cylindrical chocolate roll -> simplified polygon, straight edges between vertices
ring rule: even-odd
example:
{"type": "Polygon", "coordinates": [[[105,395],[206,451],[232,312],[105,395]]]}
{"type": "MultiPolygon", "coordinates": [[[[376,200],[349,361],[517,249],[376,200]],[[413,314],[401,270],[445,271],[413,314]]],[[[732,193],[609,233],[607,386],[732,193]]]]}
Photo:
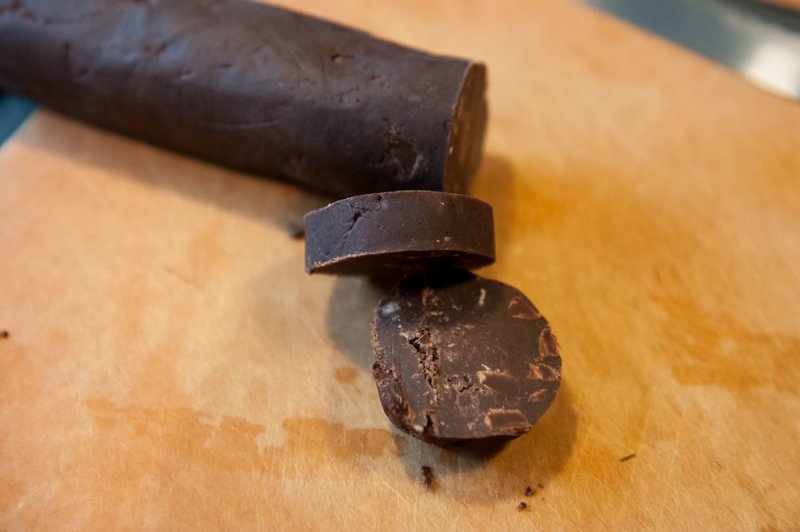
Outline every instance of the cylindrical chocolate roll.
{"type": "Polygon", "coordinates": [[[0,86],[34,99],[61,113],[201,158],[249,172],[290,180],[338,197],[404,188],[465,192],[480,159],[486,116],[484,66],[473,62],[429,54],[380,40],[356,30],[275,7],[239,0],[0,0],[0,86]]]}

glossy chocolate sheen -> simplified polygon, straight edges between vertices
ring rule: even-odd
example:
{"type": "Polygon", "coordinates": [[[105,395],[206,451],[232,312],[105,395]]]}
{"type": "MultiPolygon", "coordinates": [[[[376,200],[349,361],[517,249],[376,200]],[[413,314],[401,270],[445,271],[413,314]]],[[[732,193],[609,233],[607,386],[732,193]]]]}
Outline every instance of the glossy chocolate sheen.
{"type": "Polygon", "coordinates": [[[377,39],[366,33],[273,6],[239,0],[0,0],[0,87],[36,100],[55,110],[78,119],[233,168],[295,182],[338,197],[385,190],[422,189],[465,192],[480,160],[486,119],[485,66],[470,61],[433,55],[377,39]]]}
{"type": "Polygon", "coordinates": [[[467,268],[483,266],[495,261],[493,214],[491,206],[483,201],[464,195],[429,191],[396,191],[347,198],[307,214],[304,221],[306,230],[305,264],[307,272],[347,275],[389,275],[438,266],[449,266],[467,268]]]}
{"type": "Polygon", "coordinates": [[[384,411],[394,424],[407,433],[429,442],[444,445],[482,440],[493,441],[515,438],[528,431],[553,402],[560,384],[561,361],[556,340],[546,320],[526,296],[514,288],[501,282],[481,278],[463,270],[445,270],[414,274],[401,282],[376,306],[373,323],[374,375],[384,411]]]}

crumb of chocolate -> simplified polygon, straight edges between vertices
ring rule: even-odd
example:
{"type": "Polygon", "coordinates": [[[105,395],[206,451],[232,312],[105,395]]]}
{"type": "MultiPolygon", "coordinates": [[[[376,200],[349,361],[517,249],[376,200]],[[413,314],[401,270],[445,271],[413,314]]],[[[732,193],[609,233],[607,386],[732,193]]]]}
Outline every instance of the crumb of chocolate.
{"type": "Polygon", "coordinates": [[[634,453],[627,455],[619,459],[620,462],[625,462],[635,457],[637,455],[634,453]]]}
{"type": "Polygon", "coordinates": [[[2,330],[4,331],[0,332],[0,337],[4,338],[8,338],[10,335],[8,331],[6,330],[2,330]]]}
{"type": "Polygon", "coordinates": [[[526,503],[524,502],[519,502],[519,503],[516,508],[518,512],[519,511],[522,511],[527,509],[528,507],[526,503]]]}
{"type": "Polygon", "coordinates": [[[525,491],[524,494],[526,497],[530,497],[534,495],[535,495],[536,491],[534,490],[529,486],[527,486],[525,491]]]}
{"type": "Polygon", "coordinates": [[[540,489],[544,489],[544,488],[543,484],[539,483],[537,483],[538,488],[540,489]]]}
{"type": "Polygon", "coordinates": [[[287,231],[290,237],[297,240],[302,239],[304,236],[305,231],[303,226],[293,222],[287,223],[287,231]]]}
{"type": "Polygon", "coordinates": [[[427,466],[421,466],[421,478],[423,484],[427,490],[431,490],[433,483],[433,472],[431,467],[427,466]]]}

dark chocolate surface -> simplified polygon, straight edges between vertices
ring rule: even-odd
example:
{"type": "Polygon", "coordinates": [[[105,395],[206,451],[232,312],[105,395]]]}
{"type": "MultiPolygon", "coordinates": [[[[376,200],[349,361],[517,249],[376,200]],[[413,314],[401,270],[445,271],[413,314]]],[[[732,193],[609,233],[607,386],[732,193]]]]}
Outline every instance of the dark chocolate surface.
{"type": "Polygon", "coordinates": [[[365,33],[273,6],[239,0],[0,0],[0,87],[25,95],[69,116],[227,166],[298,183],[340,197],[385,190],[423,189],[465,192],[480,160],[486,116],[484,66],[470,61],[433,55],[377,39],[365,33]]]}
{"type": "Polygon", "coordinates": [[[500,282],[481,278],[463,270],[440,270],[415,274],[402,281],[376,306],[373,324],[374,374],[384,412],[396,426],[416,437],[436,444],[451,444],[476,440],[510,439],[527,432],[553,402],[560,383],[561,361],[556,340],[546,320],[526,296],[514,288],[500,282]]]}
{"type": "Polygon", "coordinates": [[[314,273],[378,275],[422,269],[433,266],[456,266],[466,268],[483,266],[493,262],[495,257],[492,207],[480,200],[465,195],[427,191],[396,191],[353,197],[338,201],[305,216],[306,239],[305,258],[307,272],[314,273]]]}

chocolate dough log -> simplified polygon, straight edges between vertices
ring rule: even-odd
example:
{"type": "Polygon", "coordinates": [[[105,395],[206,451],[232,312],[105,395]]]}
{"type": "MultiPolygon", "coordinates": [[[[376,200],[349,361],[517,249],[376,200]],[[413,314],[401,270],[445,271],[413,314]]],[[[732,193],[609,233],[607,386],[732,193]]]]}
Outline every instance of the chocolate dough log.
{"type": "Polygon", "coordinates": [[[359,31],[275,7],[241,0],[0,0],[0,87],[28,96],[61,113],[198,157],[246,171],[298,182],[308,187],[342,197],[376,191],[410,189],[465,191],[480,159],[486,115],[484,65],[458,59],[432,55],[383,41],[359,31]]]}
{"type": "Polygon", "coordinates": [[[465,195],[428,191],[397,191],[346,198],[305,215],[306,238],[305,257],[306,271],[310,273],[381,275],[422,269],[433,266],[457,266],[466,268],[483,266],[494,262],[495,255],[492,206],[482,201],[465,195]]]}
{"type": "Polygon", "coordinates": [[[376,306],[373,324],[374,374],[384,411],[396,426],[416,437],[436,444],[450,444],[475,440],[492,441],[514,438],[528,431],[553,402],[560,383],[561,361],[556,341],[547,322],[527,297],[513,287],[459,270],[448,270],[415,274],[405,279],[376,306]]]}

